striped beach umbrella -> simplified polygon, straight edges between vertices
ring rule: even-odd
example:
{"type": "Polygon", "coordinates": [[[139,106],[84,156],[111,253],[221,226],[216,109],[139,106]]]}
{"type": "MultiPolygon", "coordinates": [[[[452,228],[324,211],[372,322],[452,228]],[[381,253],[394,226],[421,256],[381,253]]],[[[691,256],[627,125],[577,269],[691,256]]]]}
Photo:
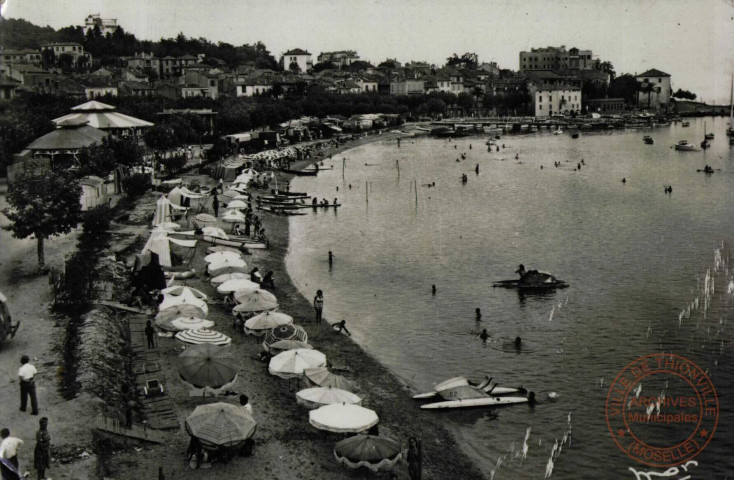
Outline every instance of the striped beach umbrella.
{"type": "Polygon", "coordinates": [[[316,428],[322,430],[339,433],[356,433],[368,430],[379,422],[379,418],[374,411],[357,405],[349,404],[332,404],[323,406],[309,412],[309,423],[316,428]]]}
{"type": "Polygon", "coordinates": [[[286,324],[272,329],[266,333],[263,344],[264,348],[268,350],[269,346],[281,340],[295,340],[307,343],[308,339],[307,332],[300,326],[292,324],[286,324]]]}
{"type": "Polygon", "coordinates": [[[357,435],[338,442],[335,446],[334,450],[334,454],[337,461],[351,468],[356,468],[365,467],[375,472],[384,468],[389,468],[395,465],[402,455],[402,449],[399,442],[388,437],[367,435],[357,435]]]}
{"type": "Polygon", "coordinates": [[[176,334],[175,338],[185,343],[197,345],[200,344],[208,343],[221,346],[230,344],[232,339],[228,336],[216,331],[205,328],[200,328],[193,330],[184,330],[176,334]]]}
{"type": "Polygon", "coordinates": [[[326,357],[321,351],[310,349],[297,349],[295,350],[287,350],[275,356],[270,360],[268,369],[270,374],[287,379],[294,378],[302,376],[305,369],[326,365],[326,357]]]}
{"type": "Polygon", "coordinates": [[[257,423],[249,412],[241,406],[220,402],[211,404],[197,406],[193,413],[186,419],[185,424],[187,432],[201,441],[203,445],[232,447],[237,446],[253,436],[256,430],[257,423]]]}
{"type": "Polygon", "coordinates": [[[310,387],[302,390],[296,393],[296,397],[297,403],[310,409],[315,409],[325,405],[336,404],[348,404],[361,405],[362,399],[357,395],[349,391],[328,387],[310,387]]]}

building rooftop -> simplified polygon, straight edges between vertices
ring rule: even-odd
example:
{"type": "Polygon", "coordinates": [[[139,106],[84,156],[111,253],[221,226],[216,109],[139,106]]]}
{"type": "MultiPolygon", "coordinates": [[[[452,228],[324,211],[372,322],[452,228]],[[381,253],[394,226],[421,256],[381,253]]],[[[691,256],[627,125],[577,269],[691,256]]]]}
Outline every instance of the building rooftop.
{"type": "Polygon", "coordinates": [[[284,57],[286,55],[310,55],[312,54],[300,48],[296,48],[283,53],[284,57]]]}
{"type": "Polygon", "coordinates": [[[670,77],[671,75],[656,69],[651,69],[638,75],[636,76],[639,77],[670,77]]]}

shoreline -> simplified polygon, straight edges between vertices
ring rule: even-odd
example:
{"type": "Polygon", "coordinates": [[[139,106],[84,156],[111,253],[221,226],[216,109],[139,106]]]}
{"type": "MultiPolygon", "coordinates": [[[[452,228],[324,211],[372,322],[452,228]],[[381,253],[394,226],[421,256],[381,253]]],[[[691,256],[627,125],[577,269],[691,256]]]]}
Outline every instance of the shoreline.
{"type": "MultiPolygon", "coordinates": [[[[220,401],[235,404],[237,397],[189,397],[188,390],[178,379],[176,360],[182,348],[174,339],[158,338],[158,349],[161,354],[161,376],[174,403],[180,429],[160,432],[168,439],[164,444],[116,452],[105,460],[103,470],[106,476],[119,479],[150,478],[162,467],[166,476],[177,480],[206,478],[239,479],[246,468],[248,479],[261,480],[299,478],[332,480],[364,477],[364,471],[350,469],[336,462],[333,452],[334,443],[350,435],[328,434],[315,429],[308,423],[308,411],[296,403],[294,394],[304,386],[302,381],[297,385],[267,374],[267,366],[257,359],[263,347],[251,337],[234,332],[231,312],[213,303],[207,318],[216,322],[215,329],[232,337],[231,353],[243,363],[237,382],[231,389],[249,396],[258,424],[253,457],[236,458],[226,464],[217,463],[211,466],[211,473],[191,469],[185,455],[188,439],[183,422],[197,405],[220,401]]],[[[244,257],[250,268],[257,266],[262,272],[273,271],[276,287],[273,291],[279,302],[279,311],[286,313],[307,331],[310,344],[324,353],[335,371],[352,381],[365,407],[375,410],[379,417],[379,434],[397,439],[406,452],[409,438],[414,436],[422,439],[423,478],[454,478],[483,479],[483,474],[457,442],[454,434],[441,423],[435,413],[419,410],[405,384],[364,349],[345,335],[338,333],[326,323],[313,324],[314,313],[310,300],[302,295],[288,274],[285,262],[290,243],[289,217],[262,212],[263,221],[271,246],[266,250],[254,250],[244,257]]],[[[373,135],[323,150],[323,155],[295,162],[296,169],[368,143],[396,139],[400,134],[373,135]]],[[[208,293],[214,291],[207,280],[199,276],[184,283],[208,293]]],[[[407,463],[403,457],[392,469],[399,479],[408,479],[407,463]]],[[[191,265],[200,273],[206,268],[201,247],[191,265]]],[[[158,194],[150,194],[137,203],[152,209],[158,194]]],[[[278,180],[290,180],[294,175],[277,172],[278,180]]],[[[225,231],[232,227],[224,224],[225,231]]]]}

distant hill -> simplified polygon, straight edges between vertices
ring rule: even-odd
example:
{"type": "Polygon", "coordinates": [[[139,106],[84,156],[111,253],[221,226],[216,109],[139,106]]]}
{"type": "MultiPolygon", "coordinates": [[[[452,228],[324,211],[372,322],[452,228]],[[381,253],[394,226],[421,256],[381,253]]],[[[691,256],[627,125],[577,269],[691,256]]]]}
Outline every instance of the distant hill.
{"type": "Polygon", "coordinates": [[[65,27],[57,31],[48,26],[40,27],[22,19],[7,19],[0,17],[0,47],[7,49],[20,49],[24,48],[39,49],[42,44],[57,41],[71,41],[83,44],[85,51],[89,52],[104,65],[117,63],[120,56],[131,56],[143,51],[154,53],[157,57],[205,54],[206,57],[220,59],[230,66],[250,63],[262,68],[277,69],[277,62],[261,41],[253,45],[234,46],[223,42],[213,43],[205,39],[188,38],[183,33],[179,33],[176,38],[161,39],[156,42],[138,40],[133,34],[127,33],[120,26],[113,35],[103,36],[97,31],[91,31],[85,37],[80,26],[65,27]]]}
{"type": "Polygon", "coordinates": [[[69,27],[56,31],[51,26],[40,27],[22,19],[7,19],[0,16],[0,45],[5,49],[20,49],[24,48],[39,49],[42,44],[55,41],[81,41],[81,37],[71,34],[71,31],[75,31],[73,27],[69,27]]]}

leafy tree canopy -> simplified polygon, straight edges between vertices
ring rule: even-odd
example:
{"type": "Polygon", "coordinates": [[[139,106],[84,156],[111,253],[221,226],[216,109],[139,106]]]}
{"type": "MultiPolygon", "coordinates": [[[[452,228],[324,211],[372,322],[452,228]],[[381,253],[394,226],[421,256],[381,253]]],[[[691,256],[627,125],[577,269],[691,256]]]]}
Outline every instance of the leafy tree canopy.
{"type": "Polygon", "coordinates": [[[478,55],[475,53],[466,52],[460,57],[455,53],[450,57],[447,58],[446,66],[452,66],[461,68],[472,69],[476,69],[478,65],[478,55]]]}

